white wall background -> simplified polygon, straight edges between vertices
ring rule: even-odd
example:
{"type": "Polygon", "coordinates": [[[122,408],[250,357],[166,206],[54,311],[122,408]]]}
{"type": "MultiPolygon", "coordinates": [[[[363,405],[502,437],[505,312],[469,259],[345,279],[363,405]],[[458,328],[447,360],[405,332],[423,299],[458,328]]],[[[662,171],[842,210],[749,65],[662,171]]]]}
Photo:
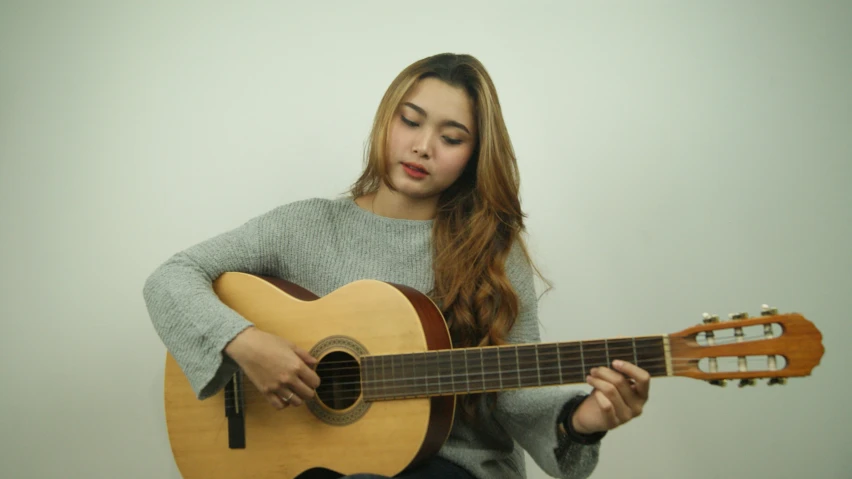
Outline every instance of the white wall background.
{"type": "MultiPolygon", "coordinates": [[[[812,376],[781,387],[719,388],[677,377],[655,381],[645,416],[608,435],[595,478],[847,478],[852,472],[847,340],[850,336],[849,296],[852,291],[852,3],[839,1],[665,2],[271,2],[267,3],[5,2],[0,7],[0,309],[3,321],[0,348],[0,476],[11,478],[177,478],[163,421],[162,374],[164,351],[147,318],[141,292],[145,277],[173,252],[231,227],[278,204],[312,196],[332,196],[346,189],[360,171],[362,149],[377,103],[392,77],[409,62],[443,50],[478,55],[494,76],[519,158],[534,253],[556,288],[540,305],[545,340],[564,340],[674,332],[699,322],[701,313],[758,312],[761,302],[803,313],[823,330],[826,356],[812,376]]],[[[546,477],[530,462],[530,478],[546,477]]]]}

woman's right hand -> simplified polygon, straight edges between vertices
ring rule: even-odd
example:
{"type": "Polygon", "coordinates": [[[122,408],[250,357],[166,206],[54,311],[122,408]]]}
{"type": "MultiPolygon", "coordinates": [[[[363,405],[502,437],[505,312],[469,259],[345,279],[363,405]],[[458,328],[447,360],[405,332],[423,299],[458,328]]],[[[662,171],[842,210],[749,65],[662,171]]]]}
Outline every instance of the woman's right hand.
{"type": "Polygon", "coordinates": [[[313,369],[319,362],[306,351],[283,338],[260,330],[252,326],[239,333],[225,348],[225,352],[240,366],[245,374],[264,396],[270,404],[278,409],[282,409],[288,406],[299,406],[312,397],[321,380],[313,369]]]}

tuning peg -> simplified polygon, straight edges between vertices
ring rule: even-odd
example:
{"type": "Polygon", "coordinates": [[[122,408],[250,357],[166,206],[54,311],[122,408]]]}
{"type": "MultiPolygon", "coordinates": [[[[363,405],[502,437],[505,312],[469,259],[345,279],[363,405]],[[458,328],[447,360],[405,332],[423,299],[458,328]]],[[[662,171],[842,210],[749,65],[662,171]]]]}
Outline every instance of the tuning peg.
{"type": "Polygon", "coordinates": [[[703,313],[703,323],[708,324],[715,323],[719,322],[719,317],[716,315],[711,315],[707,312],[703,313]]]}
{"type": "Polygon", "coordinates": [[[730,313],[729,315],[729,319],[732,320],[740,320],[745,319],[749,316],[747,312],[741,312],[739,313],[730,313]]]}
{"type": "Polygon", "coordinates": [[[778,384],[779,385],[786,385],[787,383],[787,378],[779,377],[774,377],[769,379],[768,384],[770,386],[778,384]]]}
{"type": "Polygon", "coordinates": [[[755,379],[751,378],[747,378],[745,379],[741,379],[739,383],[739,387],[741,388],[747,386],[753,386],[756,384],[755,379]]]}
{"type": "Polygon", "coordinates": [[[714,380],[708,380],[709,384],[722,387],[726,387],[727,385],[727,380],[725,379],[718,379],[714,380]]]}
{"type": "Polygon", "coordinates": [[[777,308],[773,308],[766,304],[763,304],[761,310],[761,315],[764,316],[771,316],[779,314],[777,308]]]}

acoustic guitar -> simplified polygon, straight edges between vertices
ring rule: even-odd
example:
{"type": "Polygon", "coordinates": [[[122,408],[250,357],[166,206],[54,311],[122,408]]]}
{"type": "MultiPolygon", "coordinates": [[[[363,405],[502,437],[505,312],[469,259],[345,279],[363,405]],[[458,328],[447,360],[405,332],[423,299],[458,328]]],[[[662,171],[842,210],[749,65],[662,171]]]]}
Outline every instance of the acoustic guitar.
{"type": "Polygon", "coordinates": [[[301,407],[274,409],[248,379],[237,373],[220,393],[199,402],[175,359],[167,353],[164,386],[165,412],[170,445],[178,468],[185,479],[237,478],[334,478],[362,471],[392,476],[435,454],[446,440],[453,423],[457,395],[583,383],[590,369],[622,358],[643,368],[655,377],[688,377],[723,386],[727,380],[740,380],[740,386],[754,385],[756,380],[765,377],[770,385],[786,383],[787,378],[808,376],[824,354],[821,331],[800,314],[782,314],[765,306],[760,316],[734,315],[727,322],[706,314],[703,321],[678,333],[594,340],[453,349],[444,317],[431,299],[410,287],[373,280],[354,281],[320,298],[297,285],[279,279],[229,271],[214,281],[214,290],[220,300],[262,330],[285,338],[309,351],[319,362],[315,369],[322,381],[314,398],[301,407]]]}

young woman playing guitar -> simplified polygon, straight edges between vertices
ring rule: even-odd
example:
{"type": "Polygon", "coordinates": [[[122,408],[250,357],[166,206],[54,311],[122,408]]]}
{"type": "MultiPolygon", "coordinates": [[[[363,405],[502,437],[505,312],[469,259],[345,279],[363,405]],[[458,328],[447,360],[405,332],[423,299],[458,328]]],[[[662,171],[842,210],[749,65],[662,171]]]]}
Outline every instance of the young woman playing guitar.
{"type": "MultiPolygon", "coordinates": [[[[348,195],[335,199],[308,199],[284,205],[251,219],[241,226],[175,254],[151,274],[143,291],[153,325],[201,400],[219,392],[238,368],[263,393],[271,408],[300,408],[313,397],[321,379],[314,370],[317,360],[285,338],[262,331],[220,302],[210,285],[223,272],[238,271],[283,278],[321,296],[357,279],[367,278],[407,285],[429,296],[445,315],[454,347],[464,347],[539,342],[533,267],[521,236],[525,229],[519,198],[518,168],[494,85],[482,64],[470,55],[440,54],[412,63],[393,80],[379,105],[370,139],[366,167],[348,195]]],[[[398,474],[398,478],[525,478],[524,449],[544,471],[554,477],[578,479],[588,477],[596,466],[602,435],[640,415],[649,393],[649,373],[629,363],[616,361],[611,366],[594,369],[586,380],[594,388],[591,395],[561,388],[540,388],[463,396],[451,433],[438,453],[418,467],[398,474]]],[[[283,434],[281,448],[286,451],[288,441],[301,441],[283,434]]],[[[381,478],[366,471],[350,478],[381,478]]]]}

